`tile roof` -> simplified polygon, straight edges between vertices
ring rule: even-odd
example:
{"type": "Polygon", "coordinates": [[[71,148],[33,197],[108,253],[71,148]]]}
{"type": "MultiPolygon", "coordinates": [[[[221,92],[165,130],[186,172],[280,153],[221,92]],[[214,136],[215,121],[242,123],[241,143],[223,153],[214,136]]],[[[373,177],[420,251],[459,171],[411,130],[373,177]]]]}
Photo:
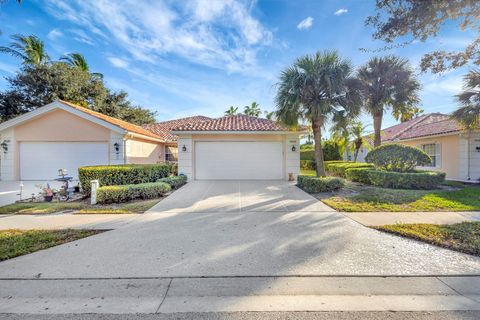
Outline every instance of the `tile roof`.
{"type": "Polygon", "coordinates": [[[439,113],[430,113],[385,129],[383,131],[382,142],[396,141],[401,140],[406,140],[423,137],[458,132],[462,130],[460,125],[448,115],[439,113]]]}
{"type": "Polygon", "coordinates": [[[241,115],[232,115],[219,118],[182,126],[173,129],[172,131],[290,131],[289,129],[274,121],[240,114],[241,115]]]}
{"type": "Polygon", "coordinates": [[[162,137],[137,125],[132,124],[128,122],[115,118],[108,116],[98,112],[93,111],[87,108],[62,100],[57,100],[61,103],[80,111],[119,127],[129,132],[130,132],[162,140],[162,137]]]}
{"type": "Polygon", "coordinates": [[[168,142],[173,142],[177,140],[178,136],[170,132],[172,129],[183,126],[197,123],[209,120],[211,120],[211,118],[199,115],[195,116],[178,119],[151,124],[143,126],[143,128],[150,131],[159,136],[163,139],[168,142]]]}

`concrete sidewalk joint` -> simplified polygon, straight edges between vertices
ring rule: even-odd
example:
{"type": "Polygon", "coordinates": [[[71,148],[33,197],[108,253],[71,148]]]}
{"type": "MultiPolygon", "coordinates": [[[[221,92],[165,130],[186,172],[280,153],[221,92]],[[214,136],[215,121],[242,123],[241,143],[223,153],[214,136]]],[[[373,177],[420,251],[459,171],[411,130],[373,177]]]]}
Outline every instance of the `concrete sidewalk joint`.
{"type": "Polygon", "coordinates": [[[397,224],[397,223],[410,224],[424,223],[429,224],[453,224],[468,221],[480,221],[480,212],[473,211],[471,212],[466,211],[464,212],[341,212],[342,214],[359,223],[365,226],[377,226],[397,224]]]}

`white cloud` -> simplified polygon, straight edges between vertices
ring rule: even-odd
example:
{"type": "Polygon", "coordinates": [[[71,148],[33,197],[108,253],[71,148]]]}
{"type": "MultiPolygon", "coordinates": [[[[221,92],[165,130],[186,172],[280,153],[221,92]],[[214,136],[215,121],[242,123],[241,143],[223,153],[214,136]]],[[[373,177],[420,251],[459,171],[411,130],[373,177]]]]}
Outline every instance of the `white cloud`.
{"type": "Polygon", "coordinates": [[[107,59],[109,60],[112,65],[118,68],[126,69],[129,65],[130,64],[126,61],[122,59],[115,57],[108,57],[107,59]]]}
{"type": "Polygon", "coordinates": [[[348,12],[348,9],[344,8],[342,8],[338,10],[333,13],[338,16],[344,14],[348,12]]]}
{"type": "Polygon", "coordinates": [[[451,76],[444,76],[440,78],[436,77],[429,81],[424,84],[424,92],[438,95],[447,96],[452,96],[459,93],[462,89],[463,82],[461,75],[455,75],[451,76]]]}
{"type": "Polygon", "coordinates": [[[81,42],[90,45],[94,45],[92,38],[87,35],[86,32],[81,29],[70,29],[69,31],[74,35],[74,39],[79,42],[81,42]]]}
{"type": "Polygon", "coordinates": [[[173,54],[191,62],[225,70],[229,72],[243,71],[251,68],[255,65],[257,53],[262,47],[272,45],[272,32],[266,29],[256,18],[251,15],[250,10],[244,2],[232,0],[219,1],[199,0],[187,2],[169,2],[125,0],[121,2],[96,0],[87,1],[77,0],[69,2],[58,0],[49,0],[47,8],[52,15],[59,19],[66,19],[83,27],[90,32],[119,45],[129,52],[134,59],[154,63],[166,55],[173,54]]]}
{"type": "Polygon", "coordinates": [[[60,30],[56,29],[52,29],[47,35],[47,38],[53,41],[63,36],[63,34],[60,30]]]}
{"type": "Polygon", "coordinates": [[[309,16],[310,17],[308,17],[298,23],[300,24],[297,25],[297,29],[302,30],[307,30],[311,28],[313,24],[313,18],[309,16]]]}

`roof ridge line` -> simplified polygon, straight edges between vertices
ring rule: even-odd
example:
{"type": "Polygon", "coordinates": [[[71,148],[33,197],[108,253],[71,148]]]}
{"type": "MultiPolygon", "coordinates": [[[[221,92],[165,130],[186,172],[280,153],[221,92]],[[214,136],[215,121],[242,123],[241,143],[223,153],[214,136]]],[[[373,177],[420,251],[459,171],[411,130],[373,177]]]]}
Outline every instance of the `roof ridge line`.
{"type": "MultiPolygon", "coordinates": [[[[400,136],[405,132],[410,129],[414,126],[420,124],[418,123],[422,123],[426,119],[430,117],[431,117],[432,113],[424,115],[424,117],[418,121],[414,122],[410,125],[403,129],[393,136],[392,136],[391,140],[395,140],[396,138],[400,136]]],[[[416,120],[420,118],[414,118],[416,119],[412,119],[412,120],[416,120]]]]}

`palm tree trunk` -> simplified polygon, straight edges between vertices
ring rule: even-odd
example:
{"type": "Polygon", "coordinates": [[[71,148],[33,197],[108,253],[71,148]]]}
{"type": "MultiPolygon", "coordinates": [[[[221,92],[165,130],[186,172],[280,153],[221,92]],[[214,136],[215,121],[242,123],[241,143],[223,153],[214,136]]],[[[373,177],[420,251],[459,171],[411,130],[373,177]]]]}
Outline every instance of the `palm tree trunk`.
{"type": "Polygon", "coordinates": [[[383,109],[380,111],[375,113],[373,117],[374,135],[374,147],[377,147],[381,145],[381,130],[383,114],[383,109]]]}
{"type": "Polygon", "coordinates": [[[312,127],[315,146],[315,155],[316,169],[316,173],[317,177],[320,177],[325,176],[324,162],[323,153],[321,142],[322,142],[321,130],[323,126],[323,121],[324,121],[323,117],[318,117],[314,119],[312,119],[312,127]]]}
{"type": "Polygon", "coordinates": [[[356,162],[358,158],[359,149],[357,148],[355,148],[354,155],[354,162],[356,162]]]}

